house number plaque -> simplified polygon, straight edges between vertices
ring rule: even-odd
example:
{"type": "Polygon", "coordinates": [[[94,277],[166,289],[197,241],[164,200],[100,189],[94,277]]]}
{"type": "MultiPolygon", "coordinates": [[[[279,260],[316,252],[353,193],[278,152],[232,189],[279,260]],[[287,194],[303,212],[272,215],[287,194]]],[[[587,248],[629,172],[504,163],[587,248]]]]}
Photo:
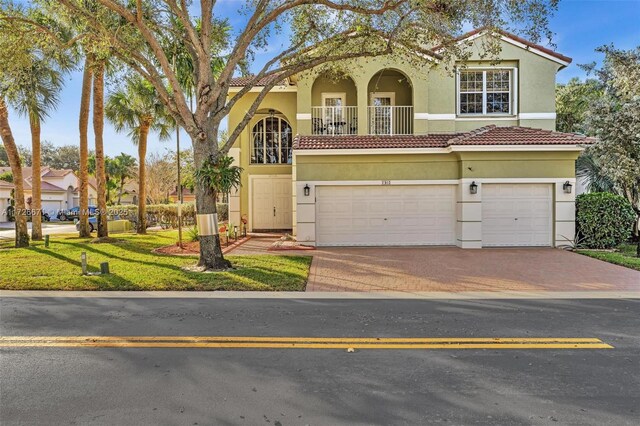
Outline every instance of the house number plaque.
{"type": "Polygon", "coordinates": [[[391,181],[389,180],[382,180],[381,183],[381,185],[391,185],[391,181]]]}

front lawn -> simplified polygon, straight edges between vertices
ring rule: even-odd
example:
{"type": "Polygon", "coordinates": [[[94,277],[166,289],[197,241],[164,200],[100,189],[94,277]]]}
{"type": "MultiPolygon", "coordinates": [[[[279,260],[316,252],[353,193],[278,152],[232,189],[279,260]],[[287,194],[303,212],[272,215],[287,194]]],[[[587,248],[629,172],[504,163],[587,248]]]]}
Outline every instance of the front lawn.
{"type": "Polygon", "coordinates": [[[584,255],[611,263],[627,267],[636,270],[640,270],[640,258],[636,257],[637,246],[633,244],[624,244],[619,247],[617,252],[594,251],[590,250],[578,250],[577,252],[584,255]]]}
{"type": "Polygon", "coordinates": [[[32,246],[24,249],[6,248],[11,242],[0,243],[0,289],[11,290],[243,290],[266,291],[301,291],[305,288],[312,257],[302,256],[279,256],[273,255],[227,256],[236,269],[228,272],[207,273],[187,272],[180,267],[196,264],[197,257],[180,257],[157,254],[150,252],[155,248],[172,244],[177,240],[177,231],[159,231],[143,236],[132,234],[115,234],[111,236],[123,241],[115,243],[89,244],[90,240],[66,235],[51,235],[50,248],[45,248],[43,242],[32,242],[32,246]],[[102,276],[82,276],[80,258],[82,251],[87,253],[89,272],[97,272],[101,262],[109,261],[111,275],[102,276]]]}

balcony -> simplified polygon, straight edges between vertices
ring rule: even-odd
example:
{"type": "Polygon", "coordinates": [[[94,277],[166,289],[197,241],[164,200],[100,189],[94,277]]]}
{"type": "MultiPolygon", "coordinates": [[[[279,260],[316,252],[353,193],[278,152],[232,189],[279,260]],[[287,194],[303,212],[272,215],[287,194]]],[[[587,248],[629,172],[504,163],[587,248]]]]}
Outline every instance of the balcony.
{"type": "Polygon", "coordinates": [[[354,135],[358,134],[358,127],[357,118],[358,108],[355,106],[342,106],[330,107],[312,107],[312,135],[330,135],[334,136],[347,135],[354,135]]]}
{"type": "Polygon", "coordinates": [[[409,135],[413,134],[413,121],[414,117],[413,110],[413,106],[368,106],[369,135],[409,135]]]}

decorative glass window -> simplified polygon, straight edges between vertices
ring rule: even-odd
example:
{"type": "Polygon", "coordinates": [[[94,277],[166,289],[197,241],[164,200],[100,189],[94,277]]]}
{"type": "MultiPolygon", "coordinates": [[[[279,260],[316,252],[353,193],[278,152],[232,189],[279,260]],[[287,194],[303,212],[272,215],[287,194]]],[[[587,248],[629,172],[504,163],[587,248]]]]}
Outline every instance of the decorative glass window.
{"type": "Polygon", "coordinates": [[[511,72],[508,70],[486,70],[482,71],[461,71],[459,74],[459,114],[475,114],[479,115],[484,114],[511,114],[511,72]]]}
{"type": "Polygon", "coordinates": [[[252,141],[251,164],[291,164],[292,160],[292,130],[288,122],[280,117],[271,116],[260,120],[254,125],[252,133],[252,141]]]}

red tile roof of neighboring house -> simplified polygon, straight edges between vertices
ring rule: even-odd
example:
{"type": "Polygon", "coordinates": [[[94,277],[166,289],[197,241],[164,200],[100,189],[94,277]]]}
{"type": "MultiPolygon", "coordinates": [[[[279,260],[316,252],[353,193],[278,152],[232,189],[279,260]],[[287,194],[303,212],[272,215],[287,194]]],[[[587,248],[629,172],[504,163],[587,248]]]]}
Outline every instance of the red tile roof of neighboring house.
{"type": "MultiPolygon", "coordinates": [[[[289,85],[287,80],[280,79],[279,75],[275,74],[270,76],[259,79],[253,86],[265,86],[275,81],[276,81],[276,85],[289,85]]],[[[249,85],[255,77],[255,75],[250,75],[248,76],[238,77],[231,79],[230,86],[233,87],[243,87],[249,85]]]]}
{"type": "MultiPolygon", "coordinates": [[[[565,56],[548,48],[532,42],[509,32],[499,29],[492,30],[492,31],[534,49],[536,49],[567,63],[572,63],[572,58],[565,56]]],[[[433,48],[433,50],[437,52],[446,48],[448,44],[456,43],[488,30],[488,27],[482,27],[466,33],[458,37],[447,43],[442,44],[433,48]]]]}
{"type": "Polygon", "coordinates": [[[346,136],[298,136],[294,139],[293,148],[297,150],[318,149],[362,149],[417,148],[444,148],[452,146],[477,145],[497,146],[502,145],[583,145],[595,143],[595,139],[580,135],[523,127],[499,127],[491,125],[464,133],[416,135],[402,136],[368,136],[364,135],[346,136]]]}
{"type": "Polygon", "coordinates": [[[63,177],[69,174],[69,173],[73,173],[73,170],[67,169],[47,169],[46,173],[41,177],[63,177]]]}
{"type": "Polygon", "coordinates": [[[0,180],[0,187],[7,188],[14,188],[14,187],[13,183],[2,180],[0,180]]]}

